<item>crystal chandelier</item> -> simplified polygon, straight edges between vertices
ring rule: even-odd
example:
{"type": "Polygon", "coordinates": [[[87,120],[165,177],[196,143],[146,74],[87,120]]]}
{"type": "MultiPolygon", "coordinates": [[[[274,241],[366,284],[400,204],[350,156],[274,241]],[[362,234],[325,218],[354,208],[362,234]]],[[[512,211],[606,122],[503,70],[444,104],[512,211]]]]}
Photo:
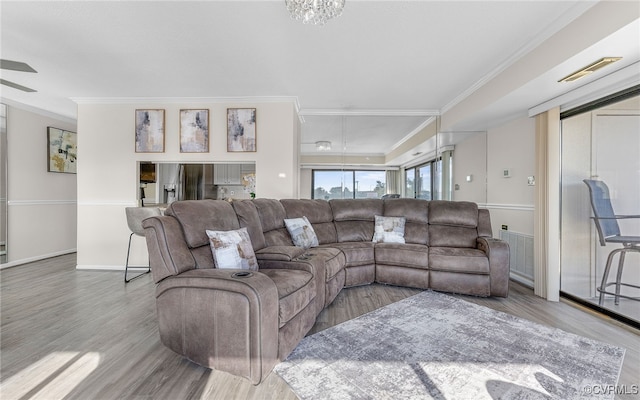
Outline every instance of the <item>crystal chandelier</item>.
{"type": "Polygon", "coordinates": [[[336,17],[339,17],[342,13],[344,6],[346,0],[285,0],[286,7],[290,14],[292,19],[300,20],[305,24],[323,25],[329,20],[336,17]]]}

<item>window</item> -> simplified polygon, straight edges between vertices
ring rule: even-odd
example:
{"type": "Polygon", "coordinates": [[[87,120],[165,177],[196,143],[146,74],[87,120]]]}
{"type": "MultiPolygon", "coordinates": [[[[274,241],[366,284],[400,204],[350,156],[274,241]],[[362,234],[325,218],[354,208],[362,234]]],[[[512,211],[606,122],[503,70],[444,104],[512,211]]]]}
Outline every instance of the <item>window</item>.
{"type": "Polygon", "coordinates": [[[314,170],[312,178],[313,191],[312,192],[312,198],[329,200],[329,199],[352,198],[379,198],[386,193],[386,176],[385,171],[371,170],[314,170]]]}
{"type": "Polygon", "coordinates": [[[449,193],[451,184],[452,158],[449,153],[444,153],[450,155],[446,158],[450,162],[445,166],[449,169],[443,173],[444,166],[442,157],[417,166],[405,169],[405,197],[431,200],[450,199],[449,193]]]}

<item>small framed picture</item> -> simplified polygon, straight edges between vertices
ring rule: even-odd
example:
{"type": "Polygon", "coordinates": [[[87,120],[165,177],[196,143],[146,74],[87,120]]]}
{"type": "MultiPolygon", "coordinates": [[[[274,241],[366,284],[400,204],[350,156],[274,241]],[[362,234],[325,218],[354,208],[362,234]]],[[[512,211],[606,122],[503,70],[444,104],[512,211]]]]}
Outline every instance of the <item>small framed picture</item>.
{"type": "Polygon", "coordinates": [[[77,133],[52,127],[47,127],[48,155],[48,172],[72,173],[73,174],[77,173],[77,133]]]}
{"type": "Polygon", "coordinates": [[[165,142],[165,109],[137,109],[135,112],[135,152],[164,152],[165,142]]]}
{"type": "Polygon", "coordinates": [[[180,152],[187,153],[198,153],[209,152],[209,109],[185,109],[180,111],[180,152]]]}
{"type": "Polygon", "coordinates": [[[227,152],[256,152],[256,108],[229,108],[227,111],[227,152]]]}

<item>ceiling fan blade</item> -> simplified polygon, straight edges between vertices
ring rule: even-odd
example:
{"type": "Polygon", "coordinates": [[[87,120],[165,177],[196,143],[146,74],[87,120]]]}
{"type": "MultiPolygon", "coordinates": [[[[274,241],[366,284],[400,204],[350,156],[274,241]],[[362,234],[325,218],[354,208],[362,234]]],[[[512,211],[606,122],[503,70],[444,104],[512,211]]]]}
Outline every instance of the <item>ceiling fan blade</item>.
{"type": "Polygon", "coordinates": [[[37,71],[27,64],[23,62],[12,61],[10,60],[0,59],[0,69],[4,69],[24,72],[37,73],[37,71]]]}
{"type": "Polygon", "coordinates": [[[32,89],[15,83],[13,82],[2,79],[0,79],[0,84],[7,86],[26,92],[37,92],[37,90],[32,89]]]}

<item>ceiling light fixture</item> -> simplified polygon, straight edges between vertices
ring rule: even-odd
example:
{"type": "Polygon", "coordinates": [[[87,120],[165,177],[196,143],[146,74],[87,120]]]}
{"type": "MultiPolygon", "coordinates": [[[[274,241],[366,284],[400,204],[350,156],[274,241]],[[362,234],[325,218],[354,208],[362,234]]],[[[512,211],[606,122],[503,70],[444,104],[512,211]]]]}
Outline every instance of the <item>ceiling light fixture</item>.
{"type": "Polygon", "coordinates": [[[590,74],[621,59],[623,57],[604,57],[581,69],[559,80],[558,82],[569,82],[574,81],[590,74]]]}
{"type": "Polygon", "coordinates": [[[328,20],[341,16],[346,0],[285,0],[286,7],[290,14],[291,18],[296,20],[301,21],[305,24],[324,25],[328,20]]]}
{"type": "Polygon", "coordinates": [[[316,150],[321,151],[327,151],[331,150],[332,146],[330,141],[318,141],[315,143],[316,149],[316,150]]]}

